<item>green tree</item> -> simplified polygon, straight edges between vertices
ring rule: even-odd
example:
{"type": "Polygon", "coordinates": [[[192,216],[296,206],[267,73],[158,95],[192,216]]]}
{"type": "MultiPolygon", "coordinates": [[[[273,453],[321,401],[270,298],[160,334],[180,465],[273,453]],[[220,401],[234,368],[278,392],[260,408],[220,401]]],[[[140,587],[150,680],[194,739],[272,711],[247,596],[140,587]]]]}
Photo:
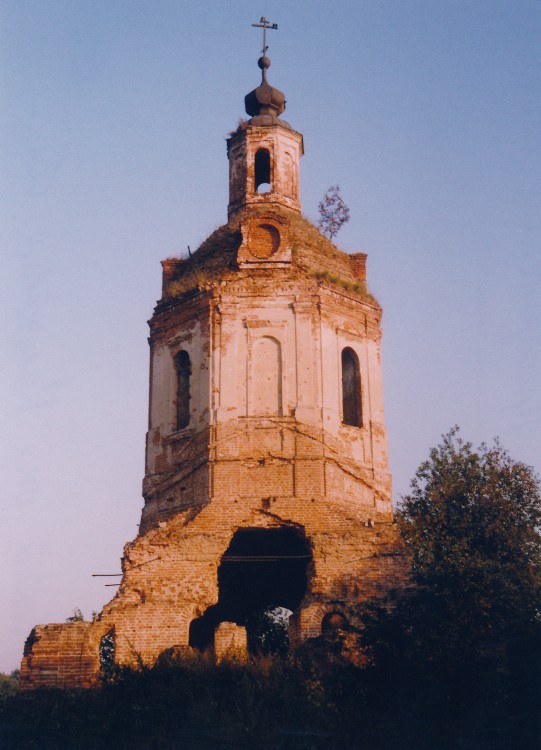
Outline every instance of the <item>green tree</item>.
{"type": "Polygon", "coordinates": [[[410,493],[403,498],[398,510],[397,519],[412,561],[412,573],[415,584],[433,600],[432,609],[440,615],[438,624],[445,630],[446,649],[480,648],[484,642],[494,644],[534,632],[540,623],[539,597],[541,590],[541,499],[539,481],[531,468],[513,460],[497,440],[491,448],[483,445],[477,450],[460,438],[458,427],[443,436],[443,442],[431,451],[429,459],[420,466],[412,482],[410,493]]]}
{"type": "Polygon", "coordinates": [[[20,679],[20,674],[19,670],[13,670],[10,675],[4,673],[0,673],[0,708],[4,707],[10,697],[14,696],[17,692],[20,679]]]}
{"type": "Polygon", "coordinates": [[[375,692],[392,714],[400,717],[404,747],[424,746],[453,747],[490,748],[537,747],[539,725],[536,720],[541,684],[541,638],[540,605],[541,583],[541,495],[539,481],[531,468],[512,459],[497,440],[491,448],[483,445],[477,450],[461,439],[458,428],[452,429],[419,468],[413,480],[410,493],[402,499],[396,517],[411,558],[412,586],[388,601],[365,606],[360,613],[365,625],[363,636],[374,657],[373,676],[377,684],[375,692]],[[421,734],[431,731],[428,739],[421,734]]]}

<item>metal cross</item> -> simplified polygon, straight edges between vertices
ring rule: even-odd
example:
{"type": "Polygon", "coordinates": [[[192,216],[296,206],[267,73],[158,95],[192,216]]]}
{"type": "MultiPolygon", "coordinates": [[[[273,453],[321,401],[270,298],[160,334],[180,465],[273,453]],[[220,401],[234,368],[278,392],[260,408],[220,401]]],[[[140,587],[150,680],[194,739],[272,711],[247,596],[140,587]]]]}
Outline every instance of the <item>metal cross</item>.
{"type": "Polygon", "coordinates": [[[253,23],[252,26],[255,27],[263,28],[263,44],[262,53],[264,56],[268,48],[266,44],[266,29],[272,29],[274,30],[279,29],[277,23],[270,23],[266,17],[261,17],[260,23],[253,23]]]}

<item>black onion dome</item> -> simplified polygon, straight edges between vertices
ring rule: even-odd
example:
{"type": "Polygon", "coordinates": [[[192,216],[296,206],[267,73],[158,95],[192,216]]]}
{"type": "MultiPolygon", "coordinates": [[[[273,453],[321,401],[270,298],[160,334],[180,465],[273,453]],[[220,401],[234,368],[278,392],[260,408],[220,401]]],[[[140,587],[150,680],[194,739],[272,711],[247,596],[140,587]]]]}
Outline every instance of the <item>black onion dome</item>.
{"type": "Polygon", "coordinates": [[[262,71],[262,80],[261,85],[245,96],[245,109],[247,114],[254,118],[261,117],[265,119],[260,123],[255,122],[254,124],[267,124],[268,118],[276,118],[285,111],[285,97],[284,93],[269,84],[266,75],[266,70],[270,67],[271,61],[267,56],[261,56],[258,61],[258,65],[262,71]]]}

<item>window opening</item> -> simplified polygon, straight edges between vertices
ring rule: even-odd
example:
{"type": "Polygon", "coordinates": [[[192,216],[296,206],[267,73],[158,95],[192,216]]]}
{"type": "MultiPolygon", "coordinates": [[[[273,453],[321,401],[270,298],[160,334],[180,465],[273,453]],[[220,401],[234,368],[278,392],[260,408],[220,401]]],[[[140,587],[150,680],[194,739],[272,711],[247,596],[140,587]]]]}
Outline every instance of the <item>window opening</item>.
{"type": "Polygon", "coordinates": [[[190,383],[191,367],[190,358],[187,352],[183,350],[176,355],[175,363],[176,365],[177,387],[176,408],[176,429],[179,430],[188,426],[190,419],[190,383]]]}
{"type": "Polygon", "coordinates": [[[271,192],[271,177],[270,154],[268,150],[263,148],[259,148],[255,155],[254,174],[255,184],[255,192],[259,194],[264,193],[271,192]]]}
{"type": "Polygon", "coordinates": [[[357,427],[362,427],[361,390],[361,384],[359,362],[358,356],[351,348],[347,347],[342,352],[342,395],[343,405],[342,420],[344,424],[357,427]]]}
{"type": "Polygon", "coordinates": [[[99,653],[100,667],[103,678],[107,680],[112,677],[115,664],[115,633],[113,628],[100,639],[99,653]]]}

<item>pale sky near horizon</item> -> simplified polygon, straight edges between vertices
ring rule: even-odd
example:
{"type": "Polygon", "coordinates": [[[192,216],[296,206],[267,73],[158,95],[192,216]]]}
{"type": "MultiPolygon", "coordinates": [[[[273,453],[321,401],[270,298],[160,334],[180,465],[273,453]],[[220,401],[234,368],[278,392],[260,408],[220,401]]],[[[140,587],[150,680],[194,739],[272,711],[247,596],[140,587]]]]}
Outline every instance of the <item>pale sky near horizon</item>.
{"type": "Polygon", "coordinates": [[[0,0],[0,124],[2,255],[2,439],[0,672],[19,667],[25,638],[36,623],[61,622],[78,606],[88,616],[115,592],[90,574],[119,572],[123,545],[135,536],[140,515],[148,388],[147,322],[160,293],[161,259],[196,248],[226,217],[228,178],[225,138],[243,114],[244,95],[258,84],[261,35],[250,26],[264,14],[280,28],[269,33],[270,81],[287,94],[286,119],[304,135],[305,153],[301,165],[301,197],[304,214],[316,221],[318,201],[329,186],[338,183],[352,214],[336,241],[347,252],[368,252],[368,286],[383,306],[383,364],[385,407],[395,499],[406,493],[415,469],[454,423],[476,444],[498,435],[514,457],[541,470],[541,62],[541,2],[534,0],[270,0],[262,7],[246,0],[213,0],[204,4],[171,0],[0,0]]]}

